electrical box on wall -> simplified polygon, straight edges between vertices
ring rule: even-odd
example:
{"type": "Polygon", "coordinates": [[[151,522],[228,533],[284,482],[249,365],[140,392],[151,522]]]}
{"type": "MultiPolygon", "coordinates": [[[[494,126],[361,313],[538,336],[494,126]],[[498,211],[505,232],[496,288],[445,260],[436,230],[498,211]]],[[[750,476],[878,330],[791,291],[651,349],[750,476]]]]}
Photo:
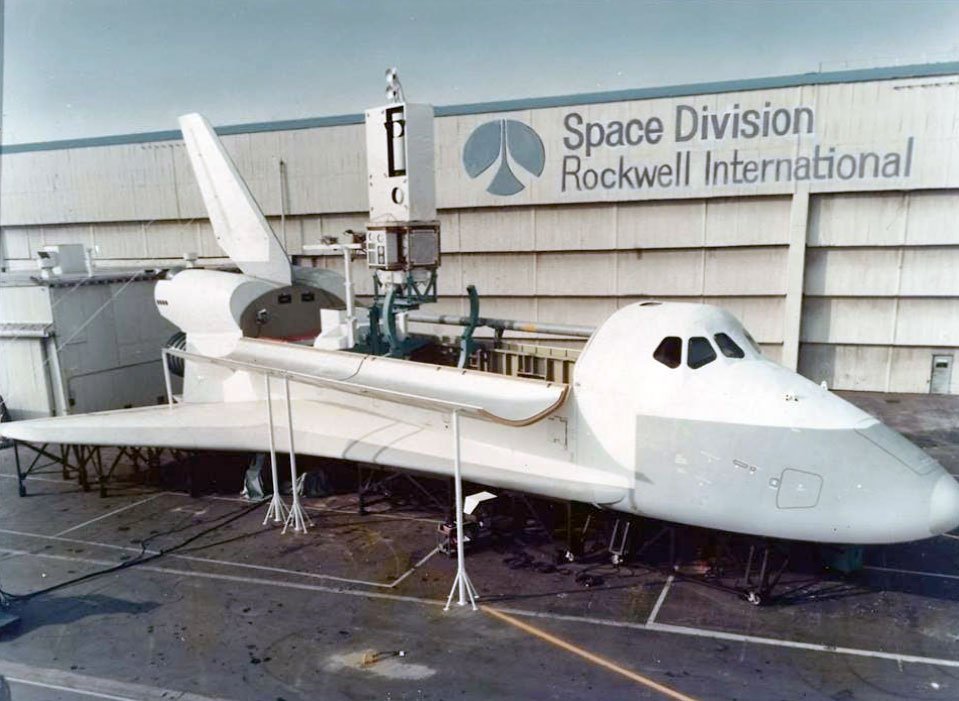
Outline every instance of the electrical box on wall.
{"type": "Polygon", "coordinates": [[[371,223],[430,221],[436,219],[433,135],[433,105],[413,104],[399,102],[366,111],[366,140],[369,181],[369,214],[371,223]]]}

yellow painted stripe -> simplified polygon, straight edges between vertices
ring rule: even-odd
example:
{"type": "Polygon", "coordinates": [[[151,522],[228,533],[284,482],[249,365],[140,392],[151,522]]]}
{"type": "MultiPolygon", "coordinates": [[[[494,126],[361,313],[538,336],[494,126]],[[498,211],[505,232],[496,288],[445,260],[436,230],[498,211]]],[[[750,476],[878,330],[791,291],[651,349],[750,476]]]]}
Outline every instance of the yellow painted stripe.
{"type": "Polygon", "coordinates": [[[597,655],[561,639],[499,610],[483,604],[480,608],[485,612],[539,638],[569,652],[654,690],[672,699],[679,701],[697,701],[695,699],[597,655]]]}

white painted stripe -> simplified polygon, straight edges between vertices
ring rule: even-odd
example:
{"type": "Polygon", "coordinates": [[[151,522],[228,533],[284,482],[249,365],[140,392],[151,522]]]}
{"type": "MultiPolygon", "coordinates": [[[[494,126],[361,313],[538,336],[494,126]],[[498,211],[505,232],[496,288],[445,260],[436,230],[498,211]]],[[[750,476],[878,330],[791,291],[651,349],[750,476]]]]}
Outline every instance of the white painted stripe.
{"type": "Polygon", "coordinates": [[[409,569],[390,584],[388,585],[390,588],[394,588],[400,584],[404,580],[417,569],[428,561],[434,555],[439,552],[439,545],[422,558],[409,569]]]}
{"type": "Polygon", "coordinates": [[[663,604],[674,579],[674,575],[669,575],[646,622],[647,626],[653,624],[663,604]]]}
{"type": "MultiPolygon", "coordinates": [[[[278,587],[291,589],[339,594],[364,598],[373,598],[407,602],[434,606],[443,605],[445,601],[378,592],[293,582],[187,570],[149,565],[135,565],[132,569],[180,576],[278,587]]],[[[0,553],[27,555],[39,558],[71,562],[79,562],[107,567],[116,566],[116,562],[46,553],[37,553],[4,548],[0,548],[0,553]]]]}
{"type": "Polygon", "coordinates": [[[381,583],[317,573],[305,572],[274,567],[207,558],[176,554],[171,554],[170,557],[190,561],[227,566],[231,566],[290,575],[328,580],[374,587],[392,588],[395,584],[387,583],[381,583]]]}
{"type": "Polygon", "coordinates": [[[900,663],[912,663],[959,668],[959,660],[918,656],[812,643],[763,637],[665,624],[655,623],[646,628],[655,631],[739,642],[831,653],[888,660],[900,663]]]}
{"type": "MultiPolygon", "coordinates": [[[[31,475],[24,477],[25,481],[32,481],[47,482],[61,484],[68,486],[73,486],[73,481],[61,479],[47,478],[31,475]]],[[[19,479],[16,475],[0,474],[0,478],[4,478],[17,480],[19,479]]]]}
{"type": "Polygon", "coordinates": [[[7,682],[69,692],[74,694],[118,701],[138,701],[134,698],[125,696],[119,696],[92,691],[52,684],[31,680],[12,677],[5,677],[7,682]]]}
{"type": "Polygon", "coordinates": [[[550,619],[620,628],[625,628],[713,639],[719,639],[827,653],[868,657],[890,660],[900,663],[912,663],[959,668],[959,660],[909,655],[789,640],[770,638],[659,623],[647,624],[635,622],[604,619],[598,618],[501,608],[500,610],[522,616],[550,619]]]}
{"type": "MultiPolygon", "coordinates": [[[[62,542],[74,544],[79,544],[123,551],[141,553],[141,548],[137,547],[117,545],[88,540],[64,537],[53,535],[47,535],[0,528],[0,534],[28,537],[62,542]]],[[[142,552],[146,554],[158,554],[159,551],[148,549],[143,549],[142,552]]]]}
{"type": "Polygon", "coordinates": [[[955,580],[959,580],[959,575],[911,570],[876,566],[864,566],[863,569],[872,571],[889,572],[900,574],[905,574],[919,576],[942,578],[955,580]]]}
{"type": "Polygon", "coordinates": [[[59,532],[54,535],[61,536],[115,515],[127,510],[131,509],[151,501],[159,497],[164,495],[164,493],[157,493],[147,498],[109,512],[59,532]]]}
{"type": "Polygon", "coordinates": [[[0,673],[10,682],[100,698],[124,701],[206,701],[226,701],[220,697],[211,697],[191,692],[168,689],[88,675],[52,668],[39,667],[35,665],[0,660],[0,673]]]}
{"type": "MultiPolygon", "coordinates": [[[[267,566],[171,553],[166,557],[211,564],[266,571],[289,575],[331,580],[368,586],[387,588],[392,588],[396,583],[383,583],[347,578],[324,574],[307,572],[267,566]]],[[[85,545],[92,547],[99,547],[149,555],[158,555],[159,551],[128,546],[121,546],[86,540],[15,531],[7,529],[0,529],[0,534],[6,534],[85,545]]],[[[417,567],[419,562],[411,571],[417,567]]]]}

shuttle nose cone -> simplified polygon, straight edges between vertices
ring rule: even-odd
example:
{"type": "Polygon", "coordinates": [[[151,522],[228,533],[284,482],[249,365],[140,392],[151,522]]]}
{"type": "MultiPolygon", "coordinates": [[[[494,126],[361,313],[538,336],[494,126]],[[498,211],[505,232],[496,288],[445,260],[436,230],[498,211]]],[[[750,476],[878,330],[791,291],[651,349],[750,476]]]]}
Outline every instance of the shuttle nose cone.
{"type": "Polygon", "coordinates": [[[938,535],[951,530],[959,526],[959,483],[951,474],[944,474],[938,480],[933,490],[930,505],[930,530],[933,535],[938,535]]]}

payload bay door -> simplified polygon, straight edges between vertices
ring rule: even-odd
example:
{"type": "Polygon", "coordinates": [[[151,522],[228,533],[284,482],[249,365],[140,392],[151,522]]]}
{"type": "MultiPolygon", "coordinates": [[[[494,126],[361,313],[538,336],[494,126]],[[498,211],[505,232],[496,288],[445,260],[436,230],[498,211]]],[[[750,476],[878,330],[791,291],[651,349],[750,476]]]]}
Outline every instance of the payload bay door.
{"type": "Polygon", "coordinates": [[[946,394],[950,393],[953,358],[953,355],[933,355],[930,383],[930,393],[937,394],[946,394]]]}

